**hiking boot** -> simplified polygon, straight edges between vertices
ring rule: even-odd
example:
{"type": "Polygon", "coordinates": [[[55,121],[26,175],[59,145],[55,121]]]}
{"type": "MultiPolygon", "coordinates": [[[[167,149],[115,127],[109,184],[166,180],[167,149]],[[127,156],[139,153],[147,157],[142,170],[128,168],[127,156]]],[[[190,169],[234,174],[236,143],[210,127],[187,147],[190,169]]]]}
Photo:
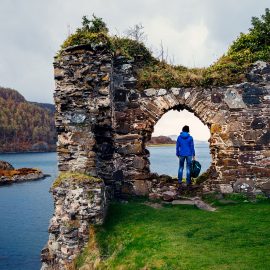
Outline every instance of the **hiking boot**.
{"type": "Polygon", "coordinates": [[[182,190],[183,188],[183,183],[178,183],[178,190],[182,190]]]}

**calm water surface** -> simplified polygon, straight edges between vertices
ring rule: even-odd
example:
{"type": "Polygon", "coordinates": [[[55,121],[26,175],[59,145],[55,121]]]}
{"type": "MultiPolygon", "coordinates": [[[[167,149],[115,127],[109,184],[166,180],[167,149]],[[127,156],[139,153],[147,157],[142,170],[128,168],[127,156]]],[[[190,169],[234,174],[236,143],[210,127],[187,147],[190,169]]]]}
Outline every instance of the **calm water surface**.
{"type": "MultiPolygon", "coordinates": [[[[179,160],[175,154],[175,146],[156,146],[152,147],[147,147],[150,152],[150,161],[151,163],[150,168],[152,172],[156,172],[160,174],[165,174],[176,177],[178,173],[178,166],[179,160]]],[[[195,142],[195,147],[196,159],[202,164],[201,173],[202,173],[208,169],[211,163],[211,159],[209,147],[209,143],[201,143],[196,145],[195,142]]],[[[182,177],[185,177],[185,169],[182,177]]]]}
{"type": "MultiPolygon", "coordinates": [[[[57,175],[57,158],[56,153],[30,153],[26,154],[4,154],[0,155],[0,160],[4,160],[10,162],[15,168],[24,167],[30,167],[42,169],[44,173],[52,175],[51,177],[41,180],[0,187],[0,213],[1,217],[0,228],[0,270],[35,270],[40,269],[40,252],[47,241],[48,237],[47,229],[53,212],[53,201],[49,189],[53,181],[57,175]]],[[[175,146],[167,146],[165,147],[149,147],[150,152],[151,170],[160,174],[167,174],[173,176],[177,176],[178,160],[175,156],[175,146]]],[[[209,166],[211,161],[208,144],[196,147],[196,154],[198,159],[202,165],[202,171],[206,170],[209,166]]]]}
{"type": "Polygon", "coordinates": [[[0,155],[0,160],[4,160],[10,162],[15,168],[24,167],[33,167],[42,169],[44,173],[51,174],[51,177],[41,180],[16,184],[0,187],[0,213],[1,217],[0,228],[0,270],[35,270],[40,269],[40,252],[48,238],[47,228],[53,211],[53,201],[49,189],[57,173],[57,168],[56,153],[30,153],[28,154],[8,154],[0,155]]]}

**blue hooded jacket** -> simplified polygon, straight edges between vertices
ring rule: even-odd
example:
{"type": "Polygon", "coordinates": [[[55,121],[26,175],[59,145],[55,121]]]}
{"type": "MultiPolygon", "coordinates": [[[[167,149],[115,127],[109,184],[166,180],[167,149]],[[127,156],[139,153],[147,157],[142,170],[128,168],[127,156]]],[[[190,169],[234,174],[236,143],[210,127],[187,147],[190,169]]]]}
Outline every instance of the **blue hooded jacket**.
{"type": "Polygon", "coordinates": [[[191,135],[187,132],[181,132],[177,139],[176,148],[176,155],[179,156],[195,156],[195,152],[193,139],[191,135]]]}

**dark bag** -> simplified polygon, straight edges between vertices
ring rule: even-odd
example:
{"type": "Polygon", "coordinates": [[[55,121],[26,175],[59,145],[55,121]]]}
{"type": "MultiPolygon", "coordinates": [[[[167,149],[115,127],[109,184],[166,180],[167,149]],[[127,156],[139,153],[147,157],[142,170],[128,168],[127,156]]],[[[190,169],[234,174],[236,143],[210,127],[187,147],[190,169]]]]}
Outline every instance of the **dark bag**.
{"type": "Polygon", "coordinates": [[[198,161],[194,160],[192,160],[191,167],[191,177],[196,178],[199,176],[201,169],[201,165],[198,161]]]}

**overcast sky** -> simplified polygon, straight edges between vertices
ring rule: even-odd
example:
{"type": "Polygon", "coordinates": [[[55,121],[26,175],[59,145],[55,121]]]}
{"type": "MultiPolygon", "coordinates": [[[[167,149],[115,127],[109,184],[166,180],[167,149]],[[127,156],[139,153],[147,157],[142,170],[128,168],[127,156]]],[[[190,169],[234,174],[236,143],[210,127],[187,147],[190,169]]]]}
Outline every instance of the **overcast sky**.
{"type": "Polygon", "coordinates": [[[131,1],[123,0],[0,0],[0,86],[15,88],[25,96],[28,101],[53,102],[53,92],[54,88],[53,75],[53,58],[63,41],[67,36],[69,24],[72,32],[80,25],[82,16],[94,13],[105,20],[112,33],[121,33],[129,27],[139,23],[143,24],[148,37],[147,44],[155,53],[162,39],[164,47],[168,49],[169,57],[174,59],[174,63],[189,66],[207,66],[225,52],[231,42],[242,32],[246,32],[250,26],[251,16],[259,16],[264,13],[265,8],[270,6],[270,0],[167,0],[137,0],[131,1]]]}
{"type": "Polygon", "coordinates": [[[208,127],[201,122],[198,118],[194,116],[194,114],[185,110],[179,112],[177,111],[170,110],[169,112],[165,113],[157,123],[154,128],[153,136],[165,135],[166,136],[175,135],[179,135],[179,134],[182,130],[183,125],[188,125],[190,129],[190,133],[193,137],[195,140],[206,141],[210,138],[210,131],[208,127]]]}

